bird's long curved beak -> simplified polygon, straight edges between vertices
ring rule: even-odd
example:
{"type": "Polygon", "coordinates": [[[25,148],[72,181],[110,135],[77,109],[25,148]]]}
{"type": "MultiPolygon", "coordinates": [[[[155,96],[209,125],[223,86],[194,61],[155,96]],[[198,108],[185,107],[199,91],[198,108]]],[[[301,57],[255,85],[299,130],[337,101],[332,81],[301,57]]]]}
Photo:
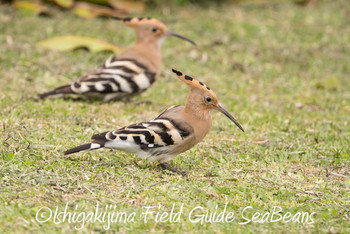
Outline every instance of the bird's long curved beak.
{"type": "Polygon", "coordinates": [[[196,43],[188,38],[185,37],[179,34],[169,30],[166,31],[166,36],[172,36],[177,37],[183,40],[187,41],[192,44],[195,45],[196,45],[196,43]]]}
{"type": "Polygon", "coordinates": [[[234,122],[237,126],[238,127],[244,132],[244,129],[242,127],[234,117],[220,105],[218,105],[217,104],[216,109],[227,116],[230,120],[234,122]]]}

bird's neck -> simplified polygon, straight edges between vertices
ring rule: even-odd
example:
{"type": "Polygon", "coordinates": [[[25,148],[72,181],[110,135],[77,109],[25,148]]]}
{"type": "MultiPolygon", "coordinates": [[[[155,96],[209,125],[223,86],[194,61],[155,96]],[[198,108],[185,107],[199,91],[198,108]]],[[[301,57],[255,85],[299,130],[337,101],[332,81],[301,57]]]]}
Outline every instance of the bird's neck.
{"type": "Polygon", "coordinates": [[[138,41],[133,48],[134,49],[143,57],[149,61],[154,67],[158,74],[160,71],[162,63],[162,59],[160,47],[158,46],[156,42],[150,42],[139,40],[138,41]]]}

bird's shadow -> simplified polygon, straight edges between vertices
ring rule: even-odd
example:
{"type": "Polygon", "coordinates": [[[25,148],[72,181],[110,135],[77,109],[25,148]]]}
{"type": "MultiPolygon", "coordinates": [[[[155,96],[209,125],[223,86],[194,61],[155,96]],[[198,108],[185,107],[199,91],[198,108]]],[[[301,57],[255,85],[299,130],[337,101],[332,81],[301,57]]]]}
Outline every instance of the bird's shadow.
{"type": "MultiPolygon", "coordinates": [[[[66,95],[68,96],[53,98],[48,98],[48,100],[61,99],[65,101],[67,101],[77,103],[99,104],[110,103],[126,103],[134,105],[152,105],[153,103],[152,101],[148,100],[136,100],[130,99],[124,98],[126,99],[115,100],[105,101],[100,98],[98,99],[94,97],[86,96],[74,96],[66,95]]],[[[35,96],[31,98],[31,99],[36,102],[40,102],[45,101],[36,96],[35,96]]]]}

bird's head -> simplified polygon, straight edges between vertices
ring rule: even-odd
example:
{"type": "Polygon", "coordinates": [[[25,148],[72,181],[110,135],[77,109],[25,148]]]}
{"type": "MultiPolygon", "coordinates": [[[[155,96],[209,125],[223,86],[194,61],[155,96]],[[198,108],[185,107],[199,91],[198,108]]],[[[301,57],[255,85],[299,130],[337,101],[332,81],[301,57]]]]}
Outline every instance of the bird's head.
{"type": "Polygon", "coordinates": [[[186,83],[191,89],[190,94],[187,101],[186,106],[189,105],[193,106],[193,110],[204,113],[208,113],[212,110],[218,110],[226,116],[232,121],[244,132],[242,127],[234,117],[219,104],[218,99],[215,93],[207,86],[203,83],[189,76],[183,74],[179,71],[172,69],[173,72],[177,75],[179,79],[186,83]]]}
{"type": "Polygon", "coordinates": [[[154,42],[155,42],[160,46],[164,40],[167,36],[174,36],[189,42],[194,45],[196,45],[193,41],[181,35],[171,31],[167,28],[165,24],[156,19],[148,17],[147,18],[135,17],[133,18],[114,18],[121,21],[128,26],[134,28],[137,32],[138,37],[138,41],[143,41],[147,43],[154,42]]]}

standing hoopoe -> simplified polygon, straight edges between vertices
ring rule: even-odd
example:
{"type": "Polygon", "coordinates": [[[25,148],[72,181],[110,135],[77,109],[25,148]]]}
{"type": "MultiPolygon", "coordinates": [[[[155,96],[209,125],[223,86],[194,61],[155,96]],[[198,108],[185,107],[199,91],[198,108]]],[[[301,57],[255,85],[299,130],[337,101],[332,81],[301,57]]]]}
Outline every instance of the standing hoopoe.
{"type": "Polygon", "coordinates": [[[51,96],[59,96],[67,94],[95,94],[102,97],[104,101],[109,101],[115,99],[129,98],[134,95],[142,92],[149,88],[154,82],[161,69],[162,60],[161,53],[161,46],[166,36],[174,36],[187,41],[195,45],[195,43],[189,39],[171,31],[161,22],[153,18],[116,18],[125,24],[135,29],[137,34],[137,43],[130,48],[110,58],[102,65],[96,69],[87,73],[69,85],[59,87],[52,91],[37,95],[42,99],[51,96]]]}
{"type": "Polygon", "coordinates": [[[184,175],[186,174],[178,170],[165,163],[177,155],[188,150],[201,141],[209,131],[212,125],[212,120],[210,112],[215,109],[223,113],[239,127],[243,131],[243,129],[234,117],[225,110],[218,102],[216,95],[209,87],[193,78],[173,69],[173,72],[184,82],[189,85],[191,89],[185,106],[172,106],[166,110],[153,120],[130,125],[116,130],[104,132],[99,134],[93,135],[91,143],[85,144],[63,152],[65,155],[83,151],[88,151],[105,147],[108,148],[115,148],[130,153],[137,153],[140,157],[149,159],[152,161],[159,161],[162,168],[184,175]]]}

